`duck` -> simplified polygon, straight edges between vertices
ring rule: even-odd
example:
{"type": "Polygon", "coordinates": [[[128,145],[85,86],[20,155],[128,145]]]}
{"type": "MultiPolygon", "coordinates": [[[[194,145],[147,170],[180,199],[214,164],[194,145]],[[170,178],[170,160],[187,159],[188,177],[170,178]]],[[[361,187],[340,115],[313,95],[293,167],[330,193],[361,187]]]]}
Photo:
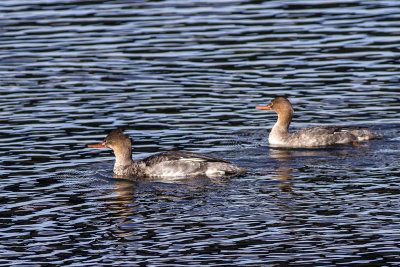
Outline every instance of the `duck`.
{"type": "Polygon", "coordinates": [[[121,129],[117,129],[110,132],[104,140],[104,141],[96,145],[87,145],[91,148],[102,148],[106,147],[113,150],[115,157],[115,161],[113,171],[117,177],[136,177],[140,178],[153,177],[160,177],[164,178],[173,177],[207,177],[211,178],[220,177],[228,177],[241,175],[247,172],[248,169],[236,166],[225,160],[206,155],[183,151],[169,151],[158,153],[143,159],[136,162],[132,161],[132,142],[128,135],[124,134],[121,129]]]}
{"type": "Polygon", "coordinates": [[[284,97],[276,97],[268,104],[264,106],[256,106],[256,109],[263,110],[272,110],[276,112],[278,116],[278,118],[269,135],[268,142],[271,147],[302,148],[307,148],[324,147],[337,145],[350,144],[360,147],[364,146],[359,143],[373,139],[381,138],[384,137],[368,128],[358,127],[330,126],[319,126],[307,128],[291,133],[289,132],[289,128],[294,112],[292,105],[288,99],[284,97]]]}

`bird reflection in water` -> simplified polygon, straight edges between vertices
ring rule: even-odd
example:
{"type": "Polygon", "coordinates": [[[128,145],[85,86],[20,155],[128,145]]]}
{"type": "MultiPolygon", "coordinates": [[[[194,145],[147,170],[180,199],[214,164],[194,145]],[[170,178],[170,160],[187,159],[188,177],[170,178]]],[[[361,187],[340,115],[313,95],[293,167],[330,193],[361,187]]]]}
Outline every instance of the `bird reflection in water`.
{"type": "MultiPolygon", "coordinates": [[[[281,181],[289,181],[293,177],[292,173],[291,162],[293,159],[291,154],[291,150],[281,149],[270,149],[270,158],[275,159],[280,163],[278,167],[274,176],[275,179],[281,181]]],[[[279,185],[279,189],[280,189],[282,193],[285,193],[293,195],[294,193],[291,187],[293,183],[289,182],[284,182],[279,185]]]]}
{"type": "Polygon", "coordinates": [[[148,178],[124,179],[113,177],[114,189],[114,193],[112,197],[107,200],[107,206],[111,209],[116,210],[119,217],[128,219],[134,215],[135,215],[140,205],[140,200],[143,196],[145,198],[149,195],[156,198],[174,201],[180,201],[189,195],[191,196],[196,193],[201,193],[207,190],[207,185],[212,184],[225,184],[230,182],[231,178],[226,177],[222,178],[197,177],[195,178],[178,178],[175,180],[168,179],[167,182],[165,179],[157,177],[148,178]]]}

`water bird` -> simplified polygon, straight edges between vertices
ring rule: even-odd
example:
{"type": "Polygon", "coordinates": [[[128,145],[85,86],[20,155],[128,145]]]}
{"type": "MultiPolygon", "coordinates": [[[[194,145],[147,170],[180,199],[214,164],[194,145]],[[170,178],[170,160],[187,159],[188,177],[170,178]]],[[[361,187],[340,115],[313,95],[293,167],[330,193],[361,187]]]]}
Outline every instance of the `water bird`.
{"type": "Polygon", "coordinates": [[[88,145],[88,147],[95,148],[102,148],[107,147],[113,150],[115,157],[115,161],[113,171],[115,175],[124,177],[128,176],[143,177],[194,177],[202,176],[211,178],[216,177],[227,177],[240,175],[248,171],[248,169],[238,167],[224,160],[201,154],[182,151],[169,151],[156,154],[136,162],[132,161],[132,142],[128,135],[124,134],[121,129],[117,129],[110,132],[103,142],[96,145],[88,145]]]}
{"type": "Polygon", "coordinates": [[[265,110],[272,110],[276,112],[278,116],[278,119],[271,131],[268,139],[270,146],[275,147],[300,148],[325,147],[328,146],[344,144],[352,144],[360,147],[365,146],[358,143],[377,138],[382,138],[382,136],[367,128],[357,127],[329,126],[319,126],[308,128],[292,133],[289,132],[289,128],[294,112],[292,105],[286,97],[277,97],[268,104],[264,106],[256,106],[256,109],[265,110]]]}

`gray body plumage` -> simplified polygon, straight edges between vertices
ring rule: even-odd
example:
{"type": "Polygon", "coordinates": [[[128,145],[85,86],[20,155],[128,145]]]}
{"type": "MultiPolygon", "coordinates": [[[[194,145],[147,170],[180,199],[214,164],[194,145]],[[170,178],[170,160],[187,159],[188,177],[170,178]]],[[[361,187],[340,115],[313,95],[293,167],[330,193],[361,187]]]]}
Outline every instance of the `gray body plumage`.
{"type": "Polygon", "coordinates": [[[308,128],[292,133],[287,132],[279,135],[279,138],[272,130],[270,134],[270,141],[271,146],[300,148],[303,147],[321,147],[344,144],[350,144],[354,142],[362,142],[377,138],[383,137],[367,128],[348,127],[336,126],[318,126],[314,127],[308,128]]]}
{"type": "Polygon", "coordinates": [[[233,165],[227,161],[204,155],[195,153],[180,151],[170,151],[166,152],[162,152],[151,156],[137,162],[132,162],[126,165],[116,165],[114,168],[115,175],[128,176],[126,175],[144,177],[185,177],[189,176],[193,177],[198,176],[206,176],[210,177],[238,175],[247,171],[247,169],[241,168],[233,165]]]}
{"type": "Polygon", "coordinates": [[[102,144],[103,146],[111,148],[114,152],[116,158],[114,166],[114,174],[118,176],[153,177],[184,177],[205,176],[209,177],[226,176],[233,176],[241,174],[249,170],[238,167],[227,161],[209,156],[200,154],[182,151],[169,151],[156,154],[136,162],[132,161],[131,150],[131,141],[127,135],[123,134],[121,130],[114,130],[106,137],[102,144]]]}

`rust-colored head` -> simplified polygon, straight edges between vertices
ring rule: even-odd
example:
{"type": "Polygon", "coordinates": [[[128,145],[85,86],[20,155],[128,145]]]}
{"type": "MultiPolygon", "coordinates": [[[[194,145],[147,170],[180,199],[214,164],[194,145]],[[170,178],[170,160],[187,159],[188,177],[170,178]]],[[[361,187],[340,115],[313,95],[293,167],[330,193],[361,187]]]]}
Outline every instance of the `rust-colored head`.
{"type": "Polygon", "coordinates": [[[93,148],[102,148],[107,147],[113,149],[113,150],[120,147],[131,147],[131,141],[129,137],[123,133],[121,129],[116,129],[109,133],[102,143],[101,143],[94,145],[88,145],[88,147],[93,148]]]}
{"type": "Polygon", "coordinates": [[[284,97],[278,97],[274,99],[271,102],[265,106],[256,106],[256,109],[267,110],[273,110],[277,113],[279,114],[282,113],[293,113],[293,109],[291,104],[288,99],[287,99],[284,97]]]}

